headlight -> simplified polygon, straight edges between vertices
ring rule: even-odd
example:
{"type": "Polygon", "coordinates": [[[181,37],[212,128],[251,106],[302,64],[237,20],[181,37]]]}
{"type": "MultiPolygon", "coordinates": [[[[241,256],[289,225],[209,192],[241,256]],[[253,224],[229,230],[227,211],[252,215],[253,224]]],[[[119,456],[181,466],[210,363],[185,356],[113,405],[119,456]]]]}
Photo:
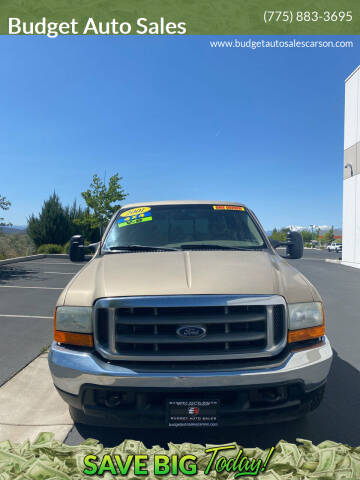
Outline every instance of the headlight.
{"type": "Polygon", "coordinates": [[[63,306],[57,308],[56,313],[56,330],[61,331],[79,333],[92,333],[92,307],[77,307],[63,306]]]}
{"type": "Polygon", "coordinates": [[[307,328],[320,326],[324,324],[324,319],[323,306],[321,302],[313,302],[309,303],[288,304],[289,314],[289,330],[297,330],[307,328]]]}

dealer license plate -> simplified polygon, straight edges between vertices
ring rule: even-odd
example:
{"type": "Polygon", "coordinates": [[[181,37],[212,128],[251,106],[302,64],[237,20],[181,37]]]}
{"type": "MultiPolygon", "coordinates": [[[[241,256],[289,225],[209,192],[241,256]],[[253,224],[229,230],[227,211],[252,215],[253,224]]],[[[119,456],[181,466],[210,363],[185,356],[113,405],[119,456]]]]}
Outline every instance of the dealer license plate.
{"type": "Polygon", "coordinates": [[[167,404],[168,418],[168,427],[218,427],[218,414],[219,400],[213,399],[203,400],[172,399],[174,400],[168,400],[167,404]]]}

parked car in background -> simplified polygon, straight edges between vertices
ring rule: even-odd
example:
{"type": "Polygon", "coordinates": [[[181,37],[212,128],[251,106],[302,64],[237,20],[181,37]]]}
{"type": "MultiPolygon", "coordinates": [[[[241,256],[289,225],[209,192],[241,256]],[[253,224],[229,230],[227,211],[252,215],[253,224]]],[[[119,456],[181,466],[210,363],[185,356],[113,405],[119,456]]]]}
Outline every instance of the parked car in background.
{"type": "Polygon", "coordinates": [[[328,245],[327,250],[328,248],[328,252],[332,252],[332,251],[337,253],[342,252],[342,244],[336,242],[332,242],[332,243],[328,245]]]}

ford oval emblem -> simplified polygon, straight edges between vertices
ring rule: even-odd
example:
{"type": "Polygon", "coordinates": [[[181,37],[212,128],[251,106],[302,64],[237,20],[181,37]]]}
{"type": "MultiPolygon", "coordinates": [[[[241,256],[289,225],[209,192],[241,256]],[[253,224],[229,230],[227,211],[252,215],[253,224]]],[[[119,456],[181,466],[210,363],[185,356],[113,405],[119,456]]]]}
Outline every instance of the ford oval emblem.
{"type": "Polygon", "coordinates": [[[186,326],[180,326],[176,331],[176,332],[179,337],[193,339],[198,339],[203,337],[207,334],[206,328],[203,327],[198,325],[192,325],[188,326],[184,325],[186,326]]]}

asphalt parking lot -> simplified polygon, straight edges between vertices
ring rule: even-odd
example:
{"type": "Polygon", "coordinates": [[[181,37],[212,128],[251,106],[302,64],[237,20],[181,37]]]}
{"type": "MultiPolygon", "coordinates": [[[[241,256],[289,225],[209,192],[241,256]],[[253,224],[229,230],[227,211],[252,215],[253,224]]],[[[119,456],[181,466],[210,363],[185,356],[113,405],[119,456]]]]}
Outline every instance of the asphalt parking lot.
{"type": "Polygon", "coordinates": [[[53,312],[56,301],[63,288],[79,269],[82,265],[75,264],[66,259],[46,258],[43,259],[4,265],[0,265],[0,320],[1,324],[0,347],[0,386],[30,362],[45,348],[51,343],[52,333],[53,312]]]}
{"type": "MultiPolygon", "coordinates": [[[[270,447],[282,439],[293,442],[298,438],[311,439],[315,444],[327,439],[353,445],[360,445],[360,433],[358,426],[360,399],[360,350],[358,344],[360,333],[359,313],[360,309],[360,270],[326,262],[326,258],[337,259],[337,254],[314,250],[305,250],[304,258],[290,262],[310,279],[319,290],[324,300],[327,318],[327,333],[334,349],[334,362],[329,378],[324,402],[318,409],[304,419],[289,423],[232,428],[208,431],[180,430],[149,430],[145,429],[131,430],[99,428],[75,425],[67,436],[66,443],[77,444],[85,438],[96,438],[106,446],[113,446],[128,438],[142,440],[147,447],[156,444],[165,445],[169,442],[219,443],[234,442],[248,446],[270,447]]],[[[81,266],[64,259],[46,259],[0,266],[0,321],[2,326],[0,340],[0,385],[31,361],[51,340],[53,307],[61,290],[81,266]]]]}

